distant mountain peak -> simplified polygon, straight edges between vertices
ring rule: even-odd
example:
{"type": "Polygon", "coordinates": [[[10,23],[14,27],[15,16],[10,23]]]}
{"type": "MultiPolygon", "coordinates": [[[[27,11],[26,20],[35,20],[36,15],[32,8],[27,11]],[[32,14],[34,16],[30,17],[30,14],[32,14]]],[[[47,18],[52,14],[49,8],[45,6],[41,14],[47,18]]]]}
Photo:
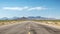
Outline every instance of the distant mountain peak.
{"type": "Polygon", "coordinates": [[[31,20],[57,20],[54,18],[49,18],[38,16],[33,17],[35,16],[23,17],[25,16],[21,17],[17,17],[9,18],[5,17],[0,19],[1,20],[23,20],[21,19],[26,20],[24,19],[31,20]]]}

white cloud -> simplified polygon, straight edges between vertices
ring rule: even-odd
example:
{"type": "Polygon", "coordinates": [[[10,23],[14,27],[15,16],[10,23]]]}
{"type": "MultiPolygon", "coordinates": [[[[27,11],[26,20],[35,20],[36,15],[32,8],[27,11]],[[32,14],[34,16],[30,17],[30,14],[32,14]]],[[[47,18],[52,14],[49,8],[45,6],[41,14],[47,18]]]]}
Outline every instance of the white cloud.
{"type": "Polygon", "coordinates": [[[40,7],[35,7],[28,9],[29,10],[46,10],[48,8],[40,7]]]}
{"type": "Polygon", "coordinates": [[[4,7],[1,9],[8,10],[17,10],[21,11],[26,10],[30,11],[33,10],[46,10],[48,8],[40,7],[4,7]]]}
{"type": "Polygon", "coordinates": [[[4,10],[17,10],[21,11],[27,9],[29,7],[3,7],[4,10]]]}

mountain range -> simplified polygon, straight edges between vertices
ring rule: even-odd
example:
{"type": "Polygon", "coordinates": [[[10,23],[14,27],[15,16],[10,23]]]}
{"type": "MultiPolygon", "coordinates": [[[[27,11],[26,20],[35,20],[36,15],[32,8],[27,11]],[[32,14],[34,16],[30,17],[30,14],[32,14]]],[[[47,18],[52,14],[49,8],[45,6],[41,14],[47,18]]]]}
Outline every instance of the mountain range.
{"type": "Polygon", "coordinates": [[[39,16],[33,17],[35,16],[31,16],[27,17],[16,17],[8,18],[6,17],[0,18],[0,20],[57,20],[54,18],[48,18],[39,16]]]}

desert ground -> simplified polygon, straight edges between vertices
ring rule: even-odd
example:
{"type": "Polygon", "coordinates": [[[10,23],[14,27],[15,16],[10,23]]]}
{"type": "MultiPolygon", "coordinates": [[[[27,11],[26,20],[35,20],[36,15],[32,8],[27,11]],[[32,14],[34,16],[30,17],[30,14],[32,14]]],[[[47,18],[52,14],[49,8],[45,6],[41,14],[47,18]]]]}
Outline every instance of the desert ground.
{"type": "Polygon", "coordinates": [[[0,20],[0,26],[5,25],[13,24],[17,23],[21,22],[19,23],[26,21],[34,21],[40,23],[44,23],[49,25],[53,25],[60,26],[60,20],[0,20]]]}
{"type": "MultiPolygon", "coordinates": [[[[60,28],[56,27],[53,27],[53,25],[50,26],[50,23],[47,23],[35,21],[15,21],[17,22],[13,21],[11,21],[15,23],[13,23],[9,22],[7,26],[6,22],[7,23],[6,21],[4,24],[1,24],[0,29],[0,34],[60,34],[60,28]]],[[[54,23],[54,25],[55,25],[55,24],[54,23]]],[[[57,25],[56,24],[56,26],[57,26],[57,25]]]]}
{"type": "Polygon", "coordinates": [[[60,20],[0,20],[0,34],[60,34],[60,20]],[[44,31],[44,32],[43,33],[43,31],[44,31]]]}

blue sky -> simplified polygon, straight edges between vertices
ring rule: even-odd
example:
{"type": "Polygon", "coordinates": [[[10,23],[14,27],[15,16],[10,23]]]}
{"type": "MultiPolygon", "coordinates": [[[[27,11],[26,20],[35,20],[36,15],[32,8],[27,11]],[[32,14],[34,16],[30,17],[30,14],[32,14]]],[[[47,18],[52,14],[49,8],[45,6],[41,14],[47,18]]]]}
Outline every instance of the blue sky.
{"type": "Polygon", "coordinates": [[[0,0],[0,18],[5,17],[10,17],[8,18],[16,16],[18,17],[27,16],[39,16],[52,18],[59,18],[60,20],[60,0],[0,0]]]}

